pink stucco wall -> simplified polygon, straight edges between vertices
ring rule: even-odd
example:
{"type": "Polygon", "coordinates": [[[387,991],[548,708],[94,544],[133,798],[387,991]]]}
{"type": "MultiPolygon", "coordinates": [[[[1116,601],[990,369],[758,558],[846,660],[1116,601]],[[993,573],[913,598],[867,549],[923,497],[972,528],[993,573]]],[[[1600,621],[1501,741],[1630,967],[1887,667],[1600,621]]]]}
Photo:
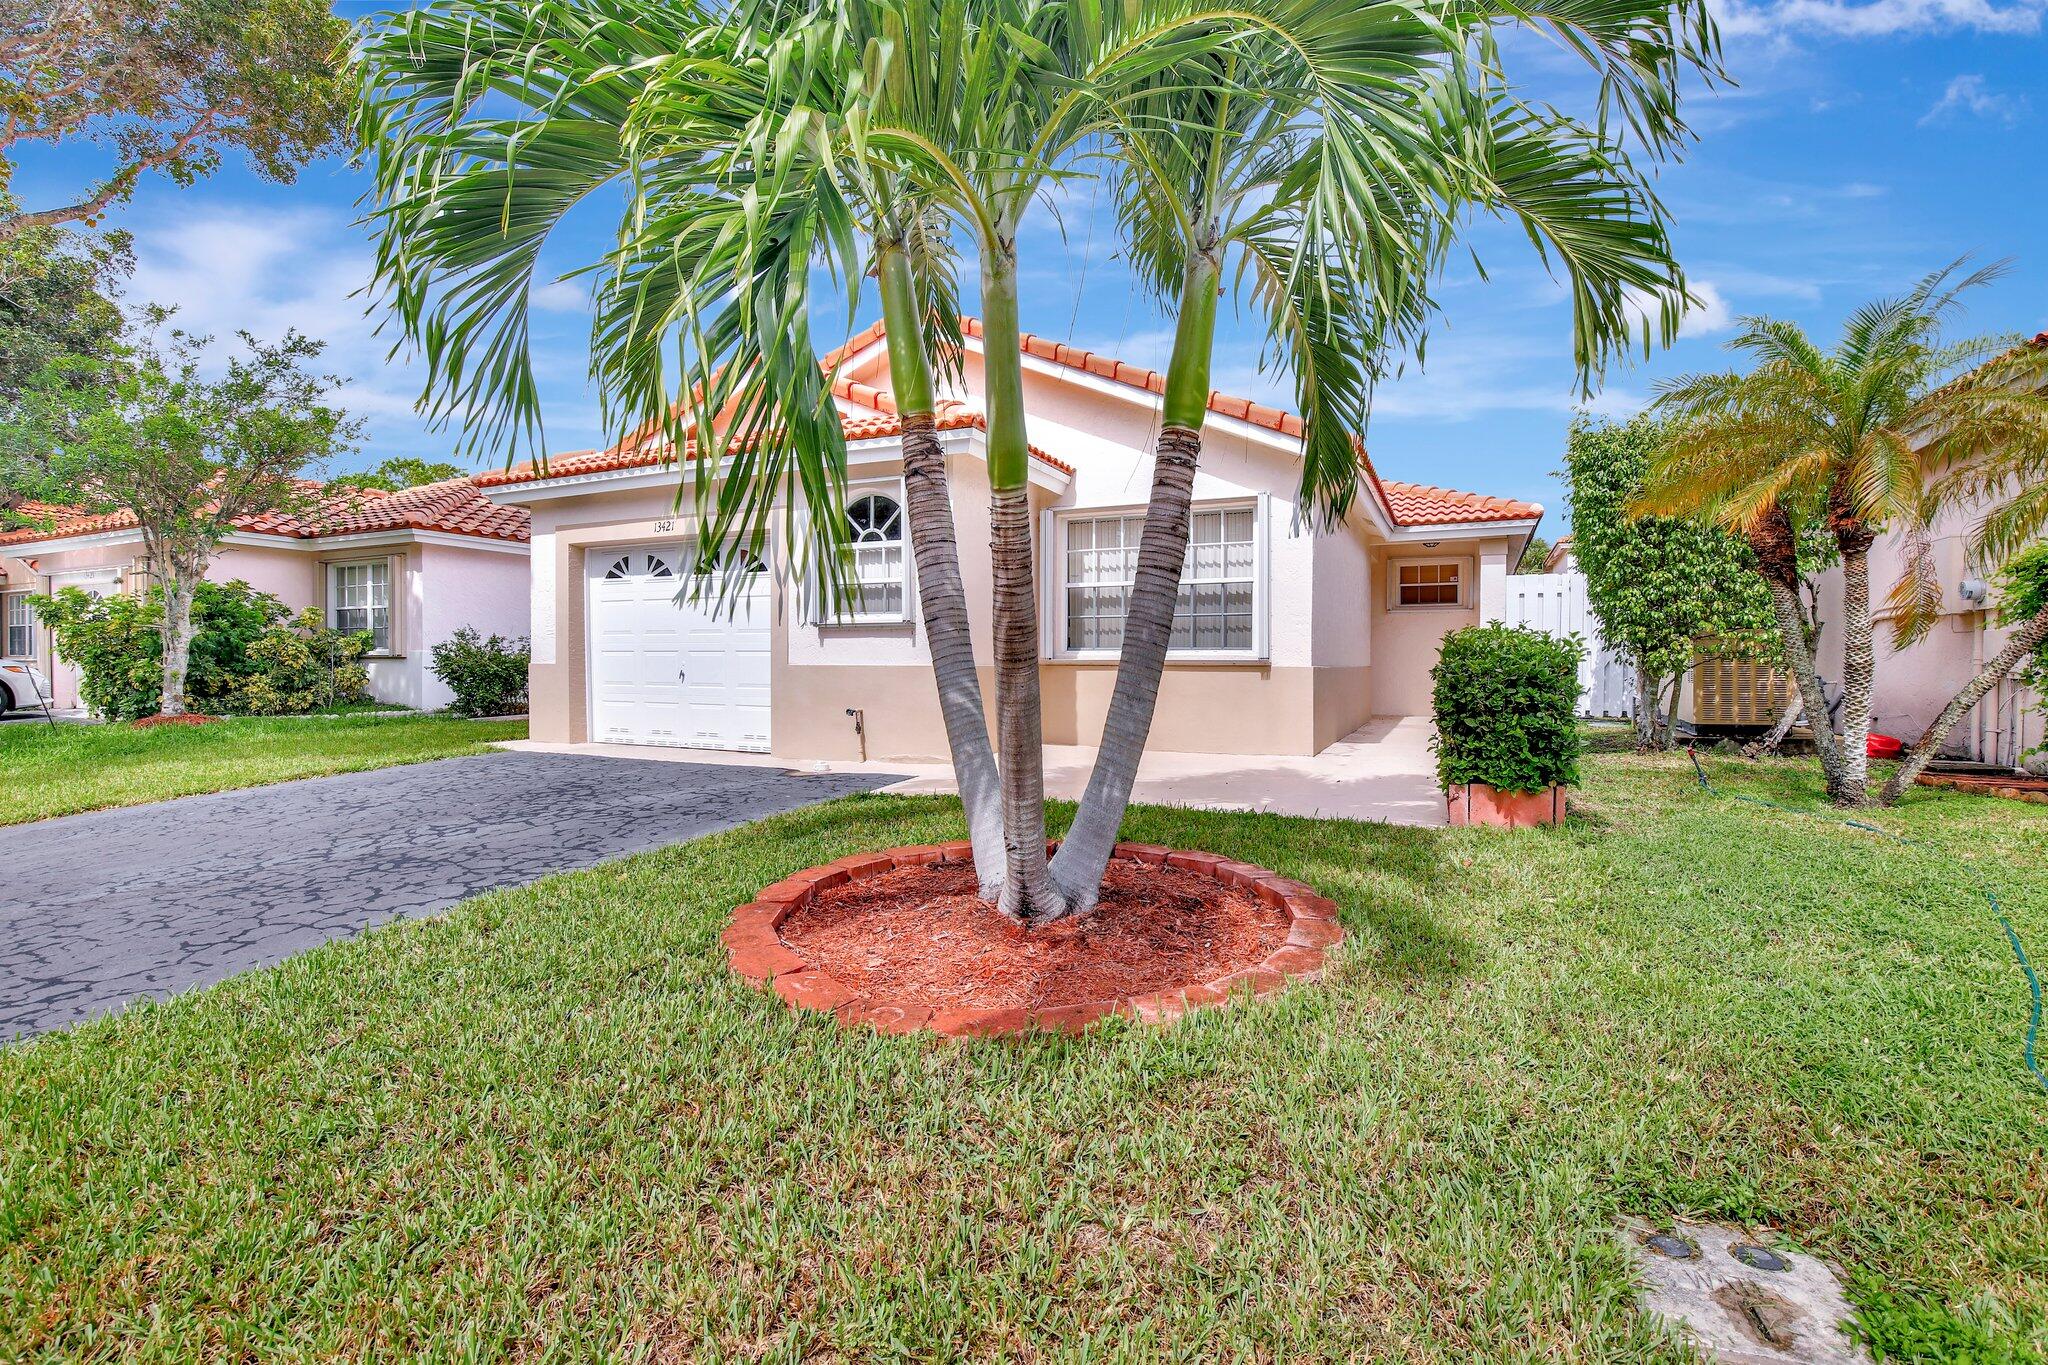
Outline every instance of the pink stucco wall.
{"type": "MultiPolygon", "coordinates": [[[[1961,597],[1959,585],[1967,577],[1991,582],[1991,606],[1996,606],[1996,574],[1973,562],[1969,552],[1970,531],[1982,514],[1980,506],[1950,511],[1932,527],[1932,549],[1943,596],[1943,614],[1925,637],[1903,645],[1885,623],[1876,628],[1876,676],[1872,698],[1874,730],[1910,741],[1917,737],[1955,694],[2010,639],[2010,631],[1993,623],[1993,613],[1961,597]]],[[[1987,762],[2013,763],[2044,741],[2042,699],[2010,683],[1989,696],[1953,730],[1946,752],[1987,762]]],[[[1842,675],[1843,580],[1837,567],[1819,581],[1823,632],[1818,664],[1823,676],[1838,681],[1842,675]]],[[[1870,570],[1874,611],[1882,612],[1885,596],[1905,571],[1905,539],[1895,533],[1880,539],[1871,549],[1870,570]]]]}
{"type": "MultiPolygon", "coordinates": [[[[511,551],[416,543],[365,549],[363,555],[401,553],[406,571],[394,591],[401,595],[398,648],[394,657],[369,660],[373,695],[380,700],[430,709],[446,705],[451,697],[428,668],[430,647],[466,623],[486,634],[526,635],[530,595],[524,545],[511,551]]],[[[220,583],[239,579],[282,600],[293,612],[322,603],[321,564],[342,554],[307,541],[301,547],[222,546],[209,567],[207,577],[220,583]]],[[[139,543],[130,540],[49,554],[0,557],[0,571],[7,573],[3,591],[48,592],[53,576],[107,568],[125,576],[142,552],[139,543]]],[[[37,656],[51,675],[58,707],[79,706],[77,672],[53,657],[47,631],[38,631],[37,656]]]]}

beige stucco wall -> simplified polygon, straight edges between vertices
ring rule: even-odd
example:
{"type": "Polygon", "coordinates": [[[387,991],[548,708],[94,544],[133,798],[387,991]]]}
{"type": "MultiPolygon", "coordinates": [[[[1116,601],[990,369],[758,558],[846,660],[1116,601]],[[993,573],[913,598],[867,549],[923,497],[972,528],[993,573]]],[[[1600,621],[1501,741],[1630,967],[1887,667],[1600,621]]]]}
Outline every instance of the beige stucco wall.
{"type": "MultiPolygon", "coordinates": [[[[1480,620],[1479,563],[1508,553],[1508,537],[1446,538],[1471,564],[1467,605],[1450,612],[1387,612],[1381,575],[1388,553],[1362,509],[1338,527],[1310,530],[1293,505],[1300,470],[1291,452],[1220,420],[1206,433],[1195,503],[1257,507],[1265,561],[1264,654],[1256,660],[1174,660],[1167,667],[1150,744],[1161,750],[1311,755],[1380,715],[1425,713],[1437,639],[1448,629],[1480,620]]],[[[768,561],[775,578],[770,723],[772,752],[792,760],[854,757],[860,745],[847,709],[863,711],[870,758],[939,759],[947,750],[928,653],[912,596],[910,619],[900,624],[818,624],[791,580],[779,536],[768,561]]],[[[589,740],[585,563],[601,547],[690,538],[691,518],[676,512],[674,483],[533,499],[532,736],[551,743],[589,740]]],[[[1076,468],[1064,490],[1033,488],[1040,574],[1044,573],[1046,519],[1070,511],[1142,510],[1148,498],[1156,411],[1062,377],[1026,372],[1033,444],[1076,468]]],[[[981,459],[954,436],[948,465],[962,566],[985,698],[992,694],[988,484],[981,459]]],[[[1067,658],[1050,638],[1041,671],[1045,740],[1056,745],[1097,743],[1115,679],[1115,660],[1067,658]]],[[[848,476],[849,500],[872,488],[899,489],[900,465],[858,453],[848,476]]],[[[886,363],[878,356],[857,368],[853,377],[886,388],[886,363]]],[[[980,359],[968,357],[965,396],[980,388],[980,359]]],[[[1404,547],[1396,556],[1439,553],[1404,547]]]]}

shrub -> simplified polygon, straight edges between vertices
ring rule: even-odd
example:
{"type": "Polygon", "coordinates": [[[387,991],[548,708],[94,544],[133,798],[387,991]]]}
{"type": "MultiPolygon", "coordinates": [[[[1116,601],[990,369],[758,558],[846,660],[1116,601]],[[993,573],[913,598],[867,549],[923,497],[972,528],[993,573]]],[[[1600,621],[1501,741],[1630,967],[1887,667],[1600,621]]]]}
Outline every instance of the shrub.
{"type": "Polygon", "coordinates": [[[373,641],[365,632],[346,633],[326,628],[319,611],[309,607],[289,622],[273,626],[248,644],[247,655],[252,671],[241,683],[232,708],[253,715],[302,715],[329,706],[366,700],[369,676],[360,660],[373,641]]]}
{"type": "Polygon", "coordinates": [[[1502,790],[1527,792],[1577,783],[1581,741],[1576,722],[1581,643],[1499,623],[1456,631],[1444,638],[1439,660],[1432,671],[1439,779],[1447,787],[1484,782],[1502,790]]]}
{"type": "Polygon", "coordinates": [[[107,720],[133,720],[159,710],[161,693],[161,594],[154,592],[146,599],[124,594],[96,597],[78,588],[63,588],[53,596],[33,599],[36,616],[54,630],[58,654],[80,672],[80,697],[94,714],[107,720]]]}
{"type": "MultiPolygon", "coordinates": [[[[190,707],[207,713],[298,714],[326,705],[330,701],[329,643],[340,666],[333,677],[333,702],[360,700],[367,690],[367,674],[356,661],[368,647],[368,636],[344,636],[321,627],[317,611],[304,613],[294,623],[281,600],[237,580],[224,584],[201,582],[195,590],[186,697],[190,707]]],[[[97,597],[69,587],[52,598],[37,598],[36,611],[55,630],[59,654],[80,671],[80,696],[95,714],[109,720],[136,720],[160,710],[162,590],[154,587],[142,597],[125,594],[97,597]]]]}
{"type": "Polygon", "coordinates": [[[483,639],[473,628],[463,627],[431,649],[432,671],[455,694],[451,709],[463,716],[491,716],[515,713],[526,708],[530,646],[524,637],[509,639],[495,635],[483,639]]]}

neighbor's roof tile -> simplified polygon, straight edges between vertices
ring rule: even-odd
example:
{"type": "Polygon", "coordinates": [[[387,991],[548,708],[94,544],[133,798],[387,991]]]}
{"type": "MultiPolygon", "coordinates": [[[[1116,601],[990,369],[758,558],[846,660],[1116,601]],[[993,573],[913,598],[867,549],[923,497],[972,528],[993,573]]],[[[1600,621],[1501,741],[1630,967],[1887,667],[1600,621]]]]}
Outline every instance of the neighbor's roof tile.
{"type": "MultiPolygon", "coordinates": [[[[298,512],[266,511],[236,519],[235,528],[244,532],[306,539],[394,530],[427,530],[520,542],[528,541],[530,514],[523,508],[499,506],[482,495],[480,477],[461,477],[394,492],[378,490],[340,490],[322,495],[314,505],[298,512]]],[[[45,504],[24,504],[23,510],[39,519],[54,518],[53,528],[26,527],[0,534],[0,546],[25,545],[47,540],[133,528],[138,522],[130,513],[84,514],[45,504]]],[[[319,486],[306,483],[309,493],[319,486]]]]}

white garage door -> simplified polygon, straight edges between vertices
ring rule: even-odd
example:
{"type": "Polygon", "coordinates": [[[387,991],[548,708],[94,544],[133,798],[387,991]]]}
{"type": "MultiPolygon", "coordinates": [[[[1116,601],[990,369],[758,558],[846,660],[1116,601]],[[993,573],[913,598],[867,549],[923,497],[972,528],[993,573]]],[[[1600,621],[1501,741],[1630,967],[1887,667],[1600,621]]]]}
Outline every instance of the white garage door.
{"type": "Polygon", "coordinates": [[[769,749],[770,697],[770,601],[768,575],[755,572],[744,600],[716,616],[710,606],[680,602],[681,568],[689,562],[688,547],[670,544],[590,551],[587,558],[591,732],[594,741],[762,751],[769,749]]]}

